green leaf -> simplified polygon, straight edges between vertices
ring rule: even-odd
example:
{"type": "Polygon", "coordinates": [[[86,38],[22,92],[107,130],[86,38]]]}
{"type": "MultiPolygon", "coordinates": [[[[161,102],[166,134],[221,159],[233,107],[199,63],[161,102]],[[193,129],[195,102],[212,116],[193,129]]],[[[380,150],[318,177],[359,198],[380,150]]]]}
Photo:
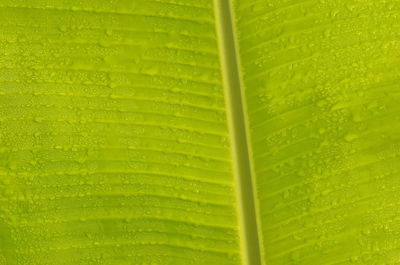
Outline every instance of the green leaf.
{"type": "Polygon", "coordinates": [[[394,264],[399,262],[399,159],[400,121],[398,113],[399,91],[399,2],[394,0],[264,0],[79,0],[43,0],[27,1],[1,0],[0,9],[0,265],[291,265],[394,264]]]}
{"type": "Polygon", "coordinates": [[[239,49],[242,84],[245,96],[247,118],[251,141],[252,166],[255,177],[262,259],[267,265],[356,264],[394,264],[399,262],[399,193],[400,187],[399,176],[400,162],[399,158],[400,122],[398,109],[399,103],[399,37],[400,31],[398,19],[400,5],[398,1],[318,0],[294,1],[247,1],[235,0],[236,31],[239,49]]]}

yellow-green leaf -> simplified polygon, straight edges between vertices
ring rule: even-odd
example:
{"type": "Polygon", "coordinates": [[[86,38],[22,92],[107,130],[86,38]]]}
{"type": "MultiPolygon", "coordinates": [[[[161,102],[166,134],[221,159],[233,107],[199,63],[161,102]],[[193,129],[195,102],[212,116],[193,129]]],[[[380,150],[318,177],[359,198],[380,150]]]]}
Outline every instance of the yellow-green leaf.
{"type": "Polygon", "coordinates": [[[399,68],[400,2],[393,0],[59,0],[1,0],[0,8],[0,265],[298,265],[395,264],[400,263],[399,178],[400,165],[399,68]]]}

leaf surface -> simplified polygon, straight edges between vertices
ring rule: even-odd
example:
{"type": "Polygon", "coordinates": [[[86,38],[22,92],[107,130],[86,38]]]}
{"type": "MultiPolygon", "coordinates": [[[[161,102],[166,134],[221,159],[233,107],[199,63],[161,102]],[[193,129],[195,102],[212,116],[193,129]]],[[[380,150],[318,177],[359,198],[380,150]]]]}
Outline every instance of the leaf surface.
{"type": "Polygon", "coordinates": [[[396,1],[350,0],[305,1],[215,0],[136,0],[26,1],[4,0],[0,2],[0,218],[0,265],[150,265],[207,265],[231,265],[396,264],[399,260],[398,190],[400,122],[398,112],[399,32],[398,15],[399,5],[396,1]]]}
{"type": "Polygon", "coordinates": [[[398,221],[399,201],[399,152],[398,148],[400,127],[398,110],[399,94],[398,74],[399,70],[399,3],[395,1],[359,1],[355,0],[301,1],[249,1],[235,0],[236,31],[241,65],[241,76],[246,105],[246,117],[250,139],[251,158],[255,185],[262,259],[266,265],[369,264],[394,264],[399,261],[399,225],[398,221]]]}

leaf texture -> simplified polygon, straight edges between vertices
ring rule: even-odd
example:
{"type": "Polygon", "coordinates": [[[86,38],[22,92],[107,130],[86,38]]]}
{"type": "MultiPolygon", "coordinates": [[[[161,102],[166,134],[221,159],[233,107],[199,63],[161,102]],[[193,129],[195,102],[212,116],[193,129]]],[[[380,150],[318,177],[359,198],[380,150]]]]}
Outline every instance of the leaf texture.
{"type": "Polygon", "coordinates": [[[399,221],[399,158],[400,122],[398,110],[399,102],[399,25],[398,21],[400,4],[396,1],[317,0],[295,1],[288,0],[270,1],[247,1],[235,0],[235,19],[241,66],[241,73],[245,99],[255,184],[263,261],[267,265],[356,264],[396,264],[400,261],[399,221]]]}
{"type": "Polygon", "coordinates": [[[400,263],[399,180],[400,117],[397,111],[399,99],[399,3],[395,0],[130,0],[29,1],[1,0],[0,9],[0,265],[299,265],[396,264],[400,263]]]}
{"type": "Polygon", "coordinates": [[[0,2],[1,46],[1,141],[0,264],[12,265],[17,264],[57,265],[66,264],[238,264],[240,255],[235,192],[232,174],[229,142],[212,1],[89,1],[18,1],[6,0],[0,2]]]}

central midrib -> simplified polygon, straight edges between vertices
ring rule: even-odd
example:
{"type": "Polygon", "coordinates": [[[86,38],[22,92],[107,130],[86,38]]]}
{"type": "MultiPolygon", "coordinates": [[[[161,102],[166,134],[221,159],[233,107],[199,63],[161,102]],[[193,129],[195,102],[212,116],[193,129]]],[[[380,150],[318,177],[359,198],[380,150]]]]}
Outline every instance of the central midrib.
{"type": "Polygon", "coordinates": [[[239,219],[242,255],[242,261],[244,265],[261,265],[262,261],[260,249],[261,235],[259,231],[259,225],[256,206],[254,182],[254,174],[252,174],[250,153],[251,153],[245,115],[246,111],[245,109],[244,94],[242,89],[239,66],[240,67],[234,32],[232,12],[230,0],[214,0],[216,24],[219,46],[219,50],[223,79],[225,99],[227,108],[227,113],[228,123],[231,141],[231,150],[233,167],[235,178],[238,207],[237,207],[239,219]]]}

